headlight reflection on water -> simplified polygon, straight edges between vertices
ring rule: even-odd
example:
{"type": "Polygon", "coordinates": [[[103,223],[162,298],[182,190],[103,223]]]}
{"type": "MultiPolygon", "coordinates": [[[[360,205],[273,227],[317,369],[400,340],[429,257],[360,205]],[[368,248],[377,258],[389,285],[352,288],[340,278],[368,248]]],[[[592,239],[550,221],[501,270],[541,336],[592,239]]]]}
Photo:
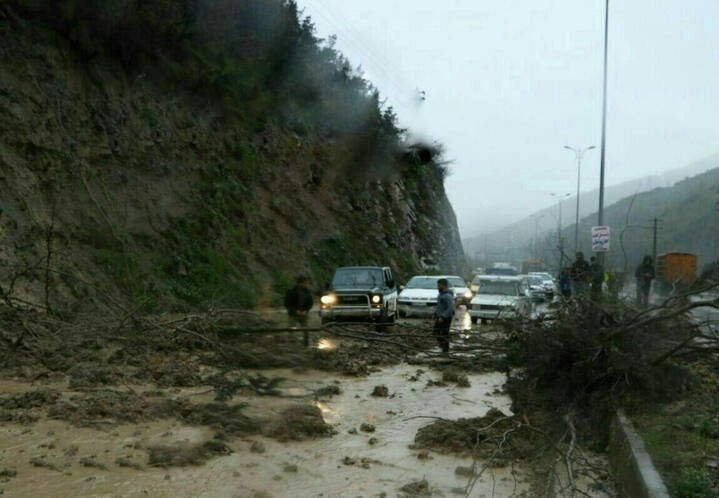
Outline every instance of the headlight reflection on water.
{"type": "Polygon", "coordinates": [[[471,317],[470,315],[467,311],[461,318],[459,325],[461,331],[470,331],[472,330],[472,326],[471,317]]]}
{"type": "Polygon", "coordinates": [[[312,404],[320,409],[324,420],[328,423],[336,423],[341,417],[341,413],[337,410],[332,408],[326,404],[315,400],[312,404]]]}
{"type": "Polygon", "coordinates": [[[319,340],[316,347],[321,350],[332,350],[336,349],[336,345],[333,341],[329,339],[324,338],[319,340]]]}

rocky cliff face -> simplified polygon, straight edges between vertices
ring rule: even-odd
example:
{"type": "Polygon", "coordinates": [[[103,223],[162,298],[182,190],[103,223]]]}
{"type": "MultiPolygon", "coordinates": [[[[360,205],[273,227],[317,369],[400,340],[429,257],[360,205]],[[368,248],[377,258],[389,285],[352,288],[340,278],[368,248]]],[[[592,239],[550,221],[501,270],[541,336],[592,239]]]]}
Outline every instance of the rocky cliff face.
{"type": "Polygon", "coordinates": [[[5,300],[52,306],[93,306],[118,300],[151,309],[193,306],[270,304],[299,272],[310,274],[318,286],[328,279],[336,264],[388,264],[405,277],[429,263],[450,269],[464,258],[453,212],[444,192],[442,169],[410,152],[403,155],[391,172],[356,167],[345,159],[358,149],[320,132],[292,129],[269,118],[261,127],[225,110],[220,102],[143,74],[130,72],[109,56],[85,60],[67,39],[45,26],[4,11],[0,26],[0,283],[5,300]]]}

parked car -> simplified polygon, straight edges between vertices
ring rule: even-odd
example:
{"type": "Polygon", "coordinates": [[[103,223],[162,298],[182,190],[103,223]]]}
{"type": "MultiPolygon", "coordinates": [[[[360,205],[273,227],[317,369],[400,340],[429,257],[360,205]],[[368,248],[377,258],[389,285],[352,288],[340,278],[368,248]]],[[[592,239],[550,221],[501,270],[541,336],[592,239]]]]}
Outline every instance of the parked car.
{"type": "Polygon", "coordinates": [[[511,266],[494,266],[486,269],[486,275],[496,275],[515,276],[519,275],[519,271],[515,267],[511,266]]]}
{"type": "Polygon", "coordinates": [[[548,300],[551,300],[557,292],[557,288],[553,278],[550,273],[544,272],[530,272],[529,275],[534,276],[536,275],[542,279],[542,283],[548,300]]]}
{"type": "Polygon", "coordinates": [[[471,301],[473,294],[464,279],[458,276],[443,276],[442,278],[446,278],[448,281],[450,289],[453,293],[457,304],[463,304],[468,305],[471,301]]]}
{"type": "Polygon", "coordinates": [[[481,282],[482,279],[487,276],[485,273],[481,273],[475,275],[470,284],[470,291],[472,292],[473,296],[476,295],[479,290],[479,286],[481,282]]]}
{"type": "Polygon", "coordinates": [[[448,280],[449,286],[454,295],[456,302],[468,304],[471,300],[472,294],[466,283],[461,277],[455,276],[433,275],[421,275],[413,277],[401,291],[398,298],[399,316],[431,316],[436,307],[438,294],[437,285],[438,280],[444,278],[448,280]]]}
{"type": "Polygon", "coordinates": [[[479,321],[485,323],[489,320],[530,316],[532,308],[531,299],[528,295],[526,280],[518,276],[503,276],[481,275],[476,278],[478,286],[478,292],[471,301],[469,311],[472,323],[479,321]]]}
{"type": "Polygon", "coordinates": [[[543,278],[536,275],[529,274],[531,275],[522,275],[526,282],[528,287],[528,294],[530,298],[534,301],[544,301],[546,298],[546,290],[544,285],[543,278]]]}
{"type": "Polygon", "coordinates": [[[366,267],[344,267],[337,269],[328,290],[320,297],[320,315],[323,323],[353,321],[369,321],[384,326],[394,323],[397,313],[397,301],[398,293],[392,270],[388,267],[364,266],[366,267]]]}

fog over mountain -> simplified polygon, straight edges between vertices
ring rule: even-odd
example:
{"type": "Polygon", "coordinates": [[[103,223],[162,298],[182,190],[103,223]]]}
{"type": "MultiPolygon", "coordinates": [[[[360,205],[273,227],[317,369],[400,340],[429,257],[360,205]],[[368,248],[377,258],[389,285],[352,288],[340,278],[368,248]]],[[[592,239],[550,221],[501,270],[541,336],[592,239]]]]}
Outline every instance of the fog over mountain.
{"type": "MultiPolygon", "coordinates": [[[[464,240],[465,250],[469,256],[475,256],[487,251],[499,251],[511,247],[528,246],[536,235],[540,238],[550,232],[556,233],[559,222],[559,211],[557,202],[500,229],[477,234],[464,240]]],[[[625,198],[635,194],[673,185],[685,179],[705,172],[713,168],[719,167],[719,152],[680,168],[607,187],[605,193],[605,206],[609,206],[625,198]]],[[[599,194],[598,190],[580,193],[580,219],[597,211],[599,194]]],[[[576,196],[572,195],[561,203],[562,228],[574,225],[576,213],[576,196]]],[[[569,247],[573,247],[573,237],[568,238],[569,247]]]]}

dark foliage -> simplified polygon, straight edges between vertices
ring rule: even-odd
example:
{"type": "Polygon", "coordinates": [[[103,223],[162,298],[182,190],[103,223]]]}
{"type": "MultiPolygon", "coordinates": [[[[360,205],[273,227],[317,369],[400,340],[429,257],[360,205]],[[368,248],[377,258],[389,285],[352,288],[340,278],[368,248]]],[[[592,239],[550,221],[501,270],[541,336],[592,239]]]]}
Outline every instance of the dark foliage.
{"type": "Polygon", "coordinates": [[[396,116],[391,108],[384,109],[377,93],[335,48],[333,38],[326,43],[317,38],[311,18],[302,18],[295,2],[282,0],[148,0],[144,1],[122,0],[63,0],[55,2],[39,0],[10,0],[10,4],[26,18],[44,22],[72,42],[81,55],[88,60],[104,55],[119,59],[128,70],[152,74],[192,91],[219,99],[227,109],[253,118],[276,119],[300,132],[315,129],[329,136],[354,136],[364,164],[369,164],[394,152],[402,133],[396,124],[396,116]]]}
{"type": "Polygon", "coordinates": [[[509,388],[516,405],[515,412],[531,415],[531,407],[538,404],[556,414],[560,422],[565,412],[577,412],[583,416],[577,418],[583,425],[578,427],[600,444],[605,441],[607,423],[614,408],[618,406],[630,407],[648,403],[670,400],[686,391],[691,385],[691,378],[686,369],[665,354],[692,335],[693,329],[682,315],[654,320],[634,309],[618,304],[605,308],[590,302],[580,302],[562,306],[555,320],[526,322],[512,333],[510,359],[524,367],[510,379],[509,388]]]}

